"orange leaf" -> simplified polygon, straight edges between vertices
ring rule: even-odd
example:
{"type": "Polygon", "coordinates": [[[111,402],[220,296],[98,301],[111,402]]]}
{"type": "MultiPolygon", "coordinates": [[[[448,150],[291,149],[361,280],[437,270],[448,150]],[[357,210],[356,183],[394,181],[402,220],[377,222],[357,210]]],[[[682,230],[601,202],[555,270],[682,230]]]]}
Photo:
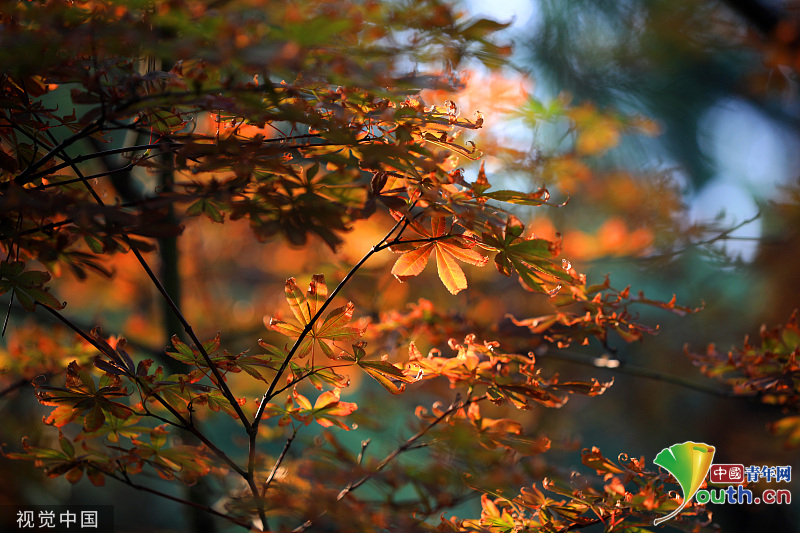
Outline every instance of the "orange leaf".
{"type": "Polygon", "coordinates": [[[311,410],[312,406],[309,400],[304,396],[300,394],[295,390],[293,390],[292,394],[296,403],[300,407],[305,410],[311,410]]]}
{"type": "Polygon", "coordinates": [[[441,247],[437,246],[436,253],[438,272],[440,278],[450,293],[454,295],[467,287],[467,283],[466,278],[462,270],[458,265],[452,255],[446,252],[442,251],[441,247]]]}
{"type": "Polygon", "coordinates": [[[292,277],[286,280],[285,287],[286,298],[292,311],[296,318],[303,326],[310,322],[311,316],[308,303],[302,292],[297,285],[295,278],[292,277]]]}
{"type": "Polygon", "coordinates": [[[485,266],[488,262],[488,257],[482,255],[477,251],[467,248],[458,247],[444,241],[439,243],[437,247],[441,249],[456,258],[462,261],[475,266],[485,266]]]}
{"type": "Polygon", "coordinates": [[[323,274],[316,274],[312,276],[312,280],[309,285],[308,294],[308,302],[310,317],[312,317],[316,314],[318,309],[322,307],[328,296],[328,291],[323,274]]]}
{"type": "Polygon", "coordinates": [[[391,272],[398,280],[402,282],[420,274],[424,270],[434,246],[431,243],[405,253],[398,259],[393,267],[391,272]]]}
{"type": "Polygon", "coordinates": [[[314,409],[322,409],[338,402],[340,397],[338,389],[331,391],[327,391],[321,394],[317,399],[314,405],[314,409]]]}
{"type": "Polygon", "coordinates": [[[392,273],[401,282],[421,273],[427,264],[431,252],[435,249],[439,276],[446,287],[453,295],[467,287],[466,277],[454,259],[478,266],[483,266],[488,262],[488,258],[471,249],[476,245],[474,240],[463,235],[447,235],[446,219],[440,216],[431,218],[431,232],[427,231],[419,222],[409,219],[409,225],[412,229],[423,237],[429,239],[442,239],[424,243],[415,248],[413,243],[406,244],[402,241],[392,247],[393,251],[403,254],[393,267],[392,273]]]}

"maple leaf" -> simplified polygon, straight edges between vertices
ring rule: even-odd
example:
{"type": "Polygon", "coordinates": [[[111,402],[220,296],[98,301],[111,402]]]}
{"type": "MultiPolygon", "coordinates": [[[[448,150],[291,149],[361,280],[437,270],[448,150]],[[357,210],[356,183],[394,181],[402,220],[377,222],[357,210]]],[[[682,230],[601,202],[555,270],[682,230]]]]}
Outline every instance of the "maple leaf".
{"type": "Polygon", "coordinates": [[[343,417],[348,415],[357,410],[357,404],[350,402],[346,402],[340,401],[340,389],[337,388],[333,390],[324,392],[320,395],[312,406],[309,400],[295,389],[292,393],[295,402],[298,407],[292,411],[293,416],[302,421],[307,425],[313,420],[324,427],[330,427],[335,425],[345,430],[350,430],[351,428],[338,419],[330,417],[343,417]]]}
{"type": "Polygon", "coordinates": [[[162,479],[171,480],[177,477],[188,485],[193,485],[200,478],[211,471],[204,448],[180,444],[169,444],[168,439],[169,434],[165,425],[161,425],[149,430],[150,436],[149,443],[139,439],[131,439],[132,443],[136,446],[134,454],[154,468],[162,479]]]}
{"type": "Polygon", "coordinates": [[[572,277],[564,262],[561,266],[554,264],[550,258],[557,254],[557,246],[548,240],[533,238],[523,238],[524,225],[514,216],[509,215],[504,231],[492,224],[487,222],[486,231],[482,232],[480,244],[488,249],[497,251],[494,261],[498,271],[505,276],[509,276],[516,270],[525,286],[535,291],[552,295],[552,291],[546,288],[542,277],[543,273],[548,281],[552,278],[565,282],[572,283],[572,277]]]}
{"type": "Polygon", "coordinates": [[[409,225],[413,230],[424,238],[431,239],[429,242],[404,244],[402,241],[398,244],[391,247],[392,252],[404,254],[395,263],[391,272],[399,281],[403,282],[420,274],[424,269],[431,254],[435,252],[439,277],[445,286],[451,294],[456,294],[467,287],[467,279],[455,259],[477,266],[485,266],[489,259],[474,250],[475,241],[462,235],[454,235],[450,238],[442,239],[447,236],[445,217],[432,217],[431,222],[431,232],[427,231],[420,223],[409,219],[409,225]]]}
{"type": "Polygon", "coordinates": [[[118,418],[125,419],[131,416],[132,411],[130,407],[112,400],[112,398],[118,398],[128,396],[127,390],[121,387],[119,377],[107,375],[101,378],[99,387],[88,372],[74,361],[67,367],[66,388],[50,386],[35,382],[37,396],[40,403],[55,407],[45,422],[60,428],[84,413],[83,424],[86,432],[94,432],[101,428],[105,421],[106,412],[111,414],[118,418]]]}
{"type": "Polygon", "coordinates": [[[29,311],[33,311],[37,302],[45,305],[54,309],[62,309],[66,306],[49,292],[49,288],[45,287],[45,283],[49,281],[51,277],[49,273],[41,271],[24,271],[25,263],[21,261],[1,261],[0,266],[0,295],[13,289],[22,307],[29,311]]]}
{"type": "Polygon", "coordinates": [[[392,394],[402,394],[405,390],[405,383],[411,383],[418,380],[408,375],[406,371],[383,359],[377,361],[365,359],[366,355],[364,348],[367,343],[361,342],[353,345],[353,353],[352,358],[346,355],[345,358],[353,361],[367,373],[371,377],[377,381],[392,394]]]}
{"type": "Polygon", "coordinates": [[[306,333],[296,352],[297,356],[303,357],[309,354],[317,345],[328,358],[333,359],[337,358],[333,348],[335,342],[355,340],[363,335],[364,329],[348,325],[352,319],[354,308],[352,302],[331,311],[323,321],[315,319],[317,314],[328,298],[328,290],[322,273],[313,276],[306,296],[302,293],[293,277],[287,280],[285,286],[286,298],[297,322],[288,322],[273,318],[269,320],[269,326],[276,331],[293,338],[299,338],[306,333]]]}
{"type": "MultiPolygon", "coordinates": [[[[81,479],[84,470],[88,470],[88,476],[93,485],[101,487],[104,483],[100,464],[109,462],[108,459],[93,453],[84,453],[77,454],[72,441],[60,431],[58,441],[60,450],[50,448],[34,447],[29,444],[27,437],[22,438],[23,453],[7,453],[0,451],[3,457],[11,459],[33,461],[37,467],[43,467],[47,476],[53,478],[63,475],[70,483],[75,484],[81,479]],[[87,469],[87,459],[91,454],[91,465],[96,468],[87,469]]],[[[85,452],[91,452],[91,450],[85,450],[85,452]]]]}

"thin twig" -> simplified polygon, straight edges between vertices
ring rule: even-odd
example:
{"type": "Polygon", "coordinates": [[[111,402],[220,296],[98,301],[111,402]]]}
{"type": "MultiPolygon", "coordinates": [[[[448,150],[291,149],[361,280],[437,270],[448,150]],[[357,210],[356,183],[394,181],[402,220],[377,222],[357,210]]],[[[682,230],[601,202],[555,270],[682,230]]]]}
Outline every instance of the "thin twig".
{"type": "Polygon", "coordinates": [[[155,143],[112,149],[74,157],[67,157],[63,163],[49,167],[46,171],[42,171],[30,176],[26,177],[24,183],[28,183],[42,177],[46,176],[64,168],[71,167],[75,164],[94,159],[116,154],[137,151],[146,150],[166,145],[171,146],[177,146],[177,144],[171,143],[165,143],[155,143]]]}
{"type": "Polygon", "coordinates": [[[202,510],[210,514],[229,521],[241,527],[250,529],[251,524],[240,519],[220,512],[209,506],[180,498],[175,496],[134,482],[126,475],[120,477],[112,473],[106,472],[90,463],[86,463],[91,467],[103,473],[104,475],[116,480],[136,490],[147,492],[181,504],[202,510]]]}
{"type": "Polygon", "coordinates": [[[380,241],[355,264],[344,278],[331,293],[316,313],[309,321],[282,362],[267,391],[262,398],[256,414],[249,430],[249,446],[247,475],[246,479],[257,500],[260,515],[263,515],[263,502],[257,498],[258,493],[255,484],[256,443],[259,425],[269,400],[274,397],[274,391],[283,373],[305,337],[309,334],[313,326],[334,299],[347,283],[370,257],[377,252],[379,247],[385,243],[398,228],[402,226],[396,238],[400,237],[408,224],[407,217],[402,217],[380,241]]]}
{"type": "MultiPolygon", "coordinates": [[[[124,230],[119,234],[128,245],[154,285],[165,300],[172,311],[181,323],[184,329],[196,346],[201,355],[213,373],[217,385],[238,416],[246,431],[250,431],[250,424],[227,384],[205,349],[202,343],[196,335],[191,326],[156,276],[138,249],[134,245],[124,230]]],[[[63,156],[95,200],[100,206],[105,207],[105,203],[78,168],[75,159],[70,158],[64,151],[63,156]]]]}
{"type": "Polygon", "coordinates": [[[298,432],[299,426],[298,426],[293,429],[292,435],[288,438],[286,443],[264,483],[262,493],[262,497],[266,497],[268,489],[294,440],[298,432]]]}
{"type": "Polygon", "coordinates": [[[357,271],[371,256],[377,252],[379,247],[384,244],[404,221],[406,221],[406,217],[402,217],[381,240],[378,244],[368,251],[351,269],[344,278],[330,294],[326,300],[302,331],[280,366],[267,391],[264,395],[262,399],[252,425],[254,429],[250,433],[255,434],[259,423],[263,415],[266,404],[273,396],[273,392],[279,381],[280,377],[286,368],[302,342],[310,332],[313,326],[336,296],[357,271]]]}
{"type": "Polygon", "coordinates": [[[154,398],[183,424],[182,429],[186,430],[194,435],[216,455],[221,459],[234,471],[242,477],[246,477],[246,472],[224,452],[215,445],[200,431],[189,421],[188,421],[173,407],[160,396],[156,393],[150,393],[150,396],[154,398]]]}
{"type": "MultiPolygon", "coordinates": [[[[156,393],[150,393],[150,395],[170,412],[181,424],[179,427],[193,434],[215,454],[241,476],[246,478],[246,472],[203,434],[193,426],[173,407],[160,396],[156,393]]],[[[62,314],[56,310],[44,304],[39,304],[67,326],[78,334],[102,354],[103,351],[97,341],[83,331],[62,314]]]]}
{"type": "Polygon", "coordinates": [[[489,395],[486,394],[472,398],[469,398],[463,402],[455,401],[451,406],[435,419],[399,446],[388,455],[377,465],[373,471],[367,474],[357,481],[349,484],[338,494],[337,499],[340,500],[348,493],[354,490],[366,482],[379,473],[400,454],[416,447],[416,442],[434,427],[451,414],[471,404],[487,399],[489,395]]]}
{"type": "MultiPolygon", "coordinates": [[[[101,130],[100,123],[93,122],[58,144],[46,154],[37,161],[32,163],[21,173],[15,177],[13,181],[18,185],[24,185],[39,177],[39,174],[32,174],[46,163],[69,146],[81,139],[101,130]]],[[[50,168],[45,174],[51,173],[54,169],[50,168]]]]}
{"type": "Polygon", "coordinates": [[[615,367],[597,363],[598,357],[594,356],[586,356],[565,350],[561,350],[535,356],[539,358],[548,358],[607,370],[613,373],[624,374],[668,383],[680,386],[687,389],[722,398],[742,397],[744,396],[734,394],[730,391],[721,389],[660,371],[627,364],[621,364],[615,367]]]}
{"type": "Polygon", "coordinates": [[[128,172],[136,166],[132,163],[125,164],[125,166],[110,170],[93,174],[82,178],[78,178],[38,185],[32,189],[37,190],[43,190],[51,187],[60,186],[76,183],[81,183],[84,179],[89,180],[109,176],[121,172],[128,172]]]}
{"type": "Polygon", "coordinates": [[[404,240],[394,239],[390,242],[375,247],[376,252],[395,246],[401,246],[407,244],[415,244],[432,243],[456,237],[461,237],[464,235],[454,234],[449,234],[447,235],[437,236],[425,238],[404,240]]]}
{"type": "MultiPolygon", "coordinates": [[[[28,235],[52,230],[68,224],[74,223],[74,219],[67,218],[58,222],[46,224],[21,231],[19,231],[13,235],[5,234],[0,234],[0,241],[28,235]]],[[[165,201],[163,198],[155,197],[150,197],[116,205],[114,206],[118,208],[139,207],[150,207],[157,206],[165,201]]],[[[90,180],[90,177],[85,178],[90,180]]]]}
{"type": "MultiPolygon", "coordinates": [[[[638,260],[639,261],[655,261],[670,258],[684,253],[692,249],[712,244],[719,241],[726,240],[738,240],[738,238],[731,237],[730,234],[743,227],[755,221],[762,216],[760,211],[753,216],[731,227],[708,239],[689,243],[680,249],[665,253],[647,256],[628,258],[599,258],[588,261],[591,263],[602,262],[638,260]]],[[[762,240],[759,238],[746,238],[749,240],[762,240]]]]}
{"type": "MultiPolygon", "coordinates": [[[[423,437],[425,434],[451,414],[471,404],[487,399],[489,395],[485,394],[474,398],[469,398],[465,401],[455,401],[439,416],[399,446],[388,455],[377,465],[373,471],[367,474],[357,481],[349,484],[338,494],[337,500],[340,500],[348,494],[362,485],[379,473],[401,453],[417,448],[416,441],[423,437]]],[[[299,533],[304,531],[313,525],[313,521],[310,519],[291,531],[299,533]]],[[[314,520],[318,520],[328,512],[324,509],[314,520]]]]}
{"type": "Polygon", "coordinates": [[[25,386],[30,384],[30,380],[24,378],[15,382],[4,389],[0,390],[0,398],[1,398],[8,394],[25,386]]]}

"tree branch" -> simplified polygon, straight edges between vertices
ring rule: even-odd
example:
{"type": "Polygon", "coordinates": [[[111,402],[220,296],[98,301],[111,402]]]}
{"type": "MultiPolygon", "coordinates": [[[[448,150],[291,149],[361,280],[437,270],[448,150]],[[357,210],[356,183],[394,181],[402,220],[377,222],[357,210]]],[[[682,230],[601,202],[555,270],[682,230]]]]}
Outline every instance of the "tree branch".
{"type": "Polygon", "coordinates": [[[736,395],[729,391],[687,379],[676,375],[664,373],[656,370],[625,364],[613,366],[597,361],[606,361],[595,356],[586,356],[565,350],[535,356],[538,358],[548,358],[607,370],[613,373],[623,374],[673,384],[687,389],[722,398],[743,397],[740,395],[736,395]]]}
{"type": "Polygon", "coordinates": [[[287,453],[293,442],[298,432],[299,426],[298,426],[293,429],[292,435],[288,438],[286,443],[264,483],[262,493],[262,497],[266,497],[267,491],[287,453]]]}
{"type": "MultiPolygon", "coordinates": [[[[25,170],[14,178],[14,183],[21,186],[31,182],[39,176],[39,174],[32,174],[38,169],[66,148],[79,140],[100,130],[99,123],[93,122],[60,143],[43,156],[37,161],[28,166],[25,170]]],[[[56,169],[49,169],[45,175],[50,173],[56,169]]]]}
{"type": "Polygon", "coordinates": [[[121,477],[111,473],[106,472],[90,463],[86,463],[91,467],[103,473],[104,475],[116,480],[136,490],[147,492],[181,504],[202,510],[212,515],[229,521],[239,526],[247,529],[251,529],[251,524],[238,518],[219,512],[212,507],[187,500],[172,495],[134,482],[125,474],[121,477]]]}
{"type": "MultiPolygon", "coordinates": [[[[299,347],[302,342],[311,330],[313,326],[333,300],[346,284],[354,275],[359,268],[380,248],[406,219],[406,217],[402,217],[383,238],[354,265],[344,278],[330,294],[326,300],[307,324],[283,361],[267,391],[263,396],[257,412],[253,421],[251,435],[255,435],[268,401],[274,396],[273,393],[282,374],[285,370],[289,362],[299,347]]],[[[407,226],[406,222],[398,237],[407,226]]]]}
{"type": "Polygon", "coordinates": [[[30,384],[30,380],[23,378],[11,384],[7,387],[1,390],[0,391],[0,398],[1,398],[12,392],[30,384]]]}
{"type": "MultiPolygon", "coordinates": [[[[185,331],[196,345],[203,358],[213,373],[217,385],[238,416],[246,431],[250,431],[250,424],[227,384],[200,341],[194,333],[192,328],[161,282],[157,278],[139,251],[133,244],[126,232],[122,230],[119,234],[132,250],[136,258],[168,305],[183,326],[185,331]]],[[[70,166],[95,200],[99,206],[105,207],[105,203],[97,193],[77,166],[76,161],[68,155],[65,149],[61,147],[60,152],[66,165],[70,166]]],[[[47,134],[55,144],[54,136],[47,130],[47,134]]],[[[156,143],[156,147],[165,146],[169,143],[156,143]]],[[[41,119],[37,114],[37,118],[41,123],[41,119]]]]}
{"type": "Polygon", "coordinates": [[[140,145],[107,150],[100,152],[94,152],[90,154],[73,157],[67,156],[63,163],[58,164],[48,168],[46,171],[42,171],[27,177],[23,183],[26,184],[64,168],[70,167],[74,167],[75,164],[94,159],[116,154],[137,151],[146,150],[159,147],[168,144],[171,146],[177,146],[177,143],[165,143],[153,143],[144,145],[140,145]]]}
{"type": "MultiPolygon", "coordinates": [[[[156,393],[149,393],[154,398],[172,414],[181,424],[181,428],[193,434],[199,439],[216,455],[241,476],[246,478],[246,472],[215,445],[203,434],[195,428],[173,407],[160,396],[156,393]]],[[[75,325],[66,317],[55,309],[43,304],[39,304],[67,326],[78,334],[102,354],[103,352],[97,341],[75,325]]]]}
{"type": "Polygon", "coordinates": [[[354,490],[376,475],[401,453],[415,448],[415,443],[429,431],[447,417],[458,410],[466,407],[471,404],[487,399],[489,395],[485,394],[474,398],[469,398],[463,402],[456,401],[446,410],[439,416],[394,450],[378,464],[374,470],[357,481],[349,484],[339,493],[336,500],[341,500],[345,495],[354,490]]]}

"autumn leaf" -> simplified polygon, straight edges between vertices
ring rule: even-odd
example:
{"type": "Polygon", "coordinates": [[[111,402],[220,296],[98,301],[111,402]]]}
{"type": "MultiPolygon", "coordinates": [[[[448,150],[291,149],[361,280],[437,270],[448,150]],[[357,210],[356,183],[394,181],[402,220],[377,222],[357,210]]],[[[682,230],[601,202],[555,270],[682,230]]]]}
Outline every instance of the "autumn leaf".
{"type": "Polygon", "coordinates": [[[36,383],[36,392],[39,402],[43,404],[56,407],[47,418],[46,422],[60,428],[83,414],[83,424],[86,432],[94,432],[101,428],[105,421],[105,412],[109,413],[118,418],[127,419],[132,413],[130,407],[112,400],[129,394],[126,389],[119,386],[119,376],[103,376],[98,387],[90,373],[73,361],[67,368],[66,386],[62,388],[36,383]]]}
{"type": "Polygon", "coordinates": [[[149,442],[138,439],[131,439],[136,446],[135,454],[153,467],[162,479],[171,480],[177,477],[186,484],[191,485],[195,483],[198,478],[208,474],[211,470],[205,448],[181,444],[169,444],[167,426],[161,425],[149,431],[150,435],[149,442]]]}
{"type": "Polygon", "coordinates": [[[432,217],[431,222],[431,231],[426,230],[421,224],[413,220],[409,220],[410,227],[425,239],[430,239],[430,242],[404,244],[402,241],[391,247],[392,251],[403,254],[395,263],[391,272],[399,281],[403,282],[420,274],[424,269],[431,254],[435,251],[439,277],[445,286],[451,294],[456,294],[467,287],[467,279],[455,259],[477,266],[483,266],[488,262],[488,258],[473,250],[475,246],[475,241],[462,235],[454,235],[450,238],[447,238],[445,217],[432,217]]]}
{"type": "Polygon", "coordinates": [[[53,478],[64,475],[69,482],[73,484],[81,479],[85,460],[75,456],[75,450],[71,441],[60,432],[58,440],[60,450],[48,448],[31,446],[25,436],[22,441],[23,453],[6,453],[1,450],[2,456],[11,459],[33,461],[38,467],[44,467],[48,477],[53,478]]]}
{"type": "Polygon", "coordinates": [[[0,266],[0,294],[13,290],[22,306],[29,311],[33,311],[37,302],[55,309],[62,309],[66,306],[49,292],[49,288],[44,286],[51,278],[49,273],[41,271],[24,271],[25,263],[21,261],[1,261],[0,266]]]}
{"type": "Polygon", "coordinates": [[[393,394],[402,394],[405,390],[405,384],[417,381],[414,377],[409,376],[405,370],[385,360],[367,360],[364,348],[367,344],[362,341],[352,346],[353,350],[353,356],[348,355],[344,358],[353,361],[371,377],[393,394]]]}
{"type": "Polygon", "coordinates": [[[550,440],[545,437],[525,437],[522,424],[517,421],[505,418],[499,419],[486,418],[482,417],[477,403],[473,403],[468,407],[467,416],[477,433],[477,441],[484,447],[488,449],[502,448],[510,450],[514,450],[523,455],[532,455],[546,452],[550,447],[550,440]]]}
{"type": "Polygon", "coordinates": [[[351,303],[333,310],[328,314],[324,321],[314,320],[317,314],[328,298],[328,293],[323,274],[314,275],[305,296],[297,285],[295,278],[289,278],[285,284],[286,299],[295,317],[298,322],[288,322],[275,318],[270,319],[269,325],[272,329],[290,337],[299,338],[306,333],[296,352],[297,357],[306,357],[315,347],[319,347],[326,356],[331,359],[335,359],[339,356],[334,351],[336,342],[355,340],[363,335],[364,329],[349,325],[356,307],[351,303]]]}
{"type": "Polygon", "coordinates": [[[327,391],[323,393],[318,397],[313,406],[307,398],[301,394],[295,389],[292,394],[294,401],[298,407],[290,413],[297,419],[303,421],[307,426],[312,420],[324,427],[336,426],[348,431],[352,428],[337,418],[346,416],[357,410],[357,404],[350,402],[346,402],[340,401],[340,389],[337,388],[331,391],[327,391]]]}
{"type": "Polygon", "coordinates": [[[573,280],[568,268],[554,263],[551,258],[557,254],[557,246],[550,241],[533,237],[523,238],[524,225],[513,215],[509,215],[504,229],[500,229],[496,225],[486,222],[486,228],[481,235],[480,245],[486,248],[497,252],[494,261],[498,271],[505,276],[509,276],[516,270],[525,286],[534,291],[546,294],[552,294],[552,289],[547,289],[546,282],[560,281],[569,283],[573,280]]]}

